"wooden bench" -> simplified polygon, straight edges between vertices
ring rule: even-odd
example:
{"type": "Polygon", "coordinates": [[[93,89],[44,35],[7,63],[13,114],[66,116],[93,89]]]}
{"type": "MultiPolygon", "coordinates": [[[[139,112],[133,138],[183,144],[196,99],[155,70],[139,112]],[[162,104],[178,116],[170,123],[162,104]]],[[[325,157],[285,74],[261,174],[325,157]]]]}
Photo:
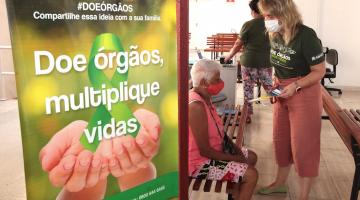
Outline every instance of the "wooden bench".
{"type": "Polygon", "coordinates": [[[351,132],[349,128],[340,117],[340,112],[341,114],[342,110],[333,99],[326,90],[322,87],[322,93],[323,107],[328,116],[327,118],[322,118],[325,119],[329,119],[332,124],[336,130],[346,146],[350,152],[352,152],[351,145],[351,132]]]}
{"type": "MultiPolygon", "coordinates": [[[[241,109],[240,105],[233,107],[235,106],[230,107],[226,104],[224,111],[221,116],[220,116],[223,122],[224,126],[224,132],[231,138],[237,138],[235,143],[240,149],[243,144],[243,139],[246,122],[246,119],[248,111],[248,105],[244,104],[241,109]],[[235,130],[237,126],[238,128],[237,134],[235,136],[235,130]]],[[[240,186],[241,182],[237,183],[234,183],[230,181],[215,181],[203,179],[195,179],[189,176],[189,199],[192,200],[191,195],[192,191],[210,192],[221,193],[228,193],[228,199],[232,199],[230,191],[240,186]]]]}
{"type": "Polygon", "coordinates": [[[360,141],[360,110],[356,110],[356,111],[352,109],[348,110],[344,109],[339,113],[344,122],[350,130],[351,136],[351,145],[352,155],[354,159],[355,167],[355,171],[354,175],[352,188],[350,200],[354,200],[358,199],[358,195],[360,187],[360,151],[359,147],[360,141]]]}
{"type": "Polygon", "coordinates": [[[359,147],[360,141],[360,110],[356,110],[350,109],[352,110],[341,109],[336,103],[324,87],[322,89],[323,108],[328,115],[328,118],[336,130],[351,154],[353,155],[355,166],[355,170],[350,200],[355,200],[358,198],[358,194],[360,187],[360,151],[359,147]]]}
{"type": "Polygon", "coordinates": [[[208,48],[204,49],[205,52],[211,52],[211,59],[216,59],[216,58],[218,55],[218,53],[229,52],[234,44],[238,37],[238,34],[234,33],[216,33],[218,34],[207,37],[207,42],[208,48]]]}

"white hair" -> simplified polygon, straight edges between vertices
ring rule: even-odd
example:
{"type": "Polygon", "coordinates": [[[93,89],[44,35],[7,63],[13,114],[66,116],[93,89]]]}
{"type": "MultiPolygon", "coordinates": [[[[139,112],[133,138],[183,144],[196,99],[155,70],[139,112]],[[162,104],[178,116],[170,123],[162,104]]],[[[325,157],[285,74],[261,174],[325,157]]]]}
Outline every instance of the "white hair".
{"type": "Polygon", "coordinates": [[[204,78],[207,82],[208,81],[213,77],[215,73],[220,72],[221,67],[220,63],[217,62],[213,60],[206,59],[202,59],[198,61],[192,66],[191,72],[190,70],[192,82],[194,87],[198,87],[200,85],[200,81],[204,78]]]}

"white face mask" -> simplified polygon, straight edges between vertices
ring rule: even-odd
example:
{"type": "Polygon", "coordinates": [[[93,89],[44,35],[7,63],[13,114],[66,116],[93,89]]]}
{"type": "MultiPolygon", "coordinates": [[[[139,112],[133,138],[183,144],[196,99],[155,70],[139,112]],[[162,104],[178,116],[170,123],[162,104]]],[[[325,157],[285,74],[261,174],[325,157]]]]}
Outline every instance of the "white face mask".
{"type": "Polygon", "coordinates": [[[265,20],[265,25],[266,29],[270,32],[279,32],[281,27],[279,24],[279,23],[278,19],[274,19],[270,20],[265,20]]]}

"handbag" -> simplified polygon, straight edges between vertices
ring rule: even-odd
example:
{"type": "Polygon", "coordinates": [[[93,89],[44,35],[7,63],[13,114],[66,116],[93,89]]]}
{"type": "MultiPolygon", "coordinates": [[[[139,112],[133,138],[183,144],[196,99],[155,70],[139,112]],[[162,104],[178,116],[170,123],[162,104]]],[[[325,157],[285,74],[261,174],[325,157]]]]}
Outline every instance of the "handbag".
{"type": "MultiPolygon", "coordinates": [[[[226,133],[224,133],[222,144],[222,149],[224,153],[228,153],[234,155],[239,154],[239,149],[232,141],[226,133]]],[[[211,108],[209,108],[209,111],[214,121],[217,128],[218,133],[220,136],[221,138],[221,132],[213,115],[211,111],[211,108]]]]}

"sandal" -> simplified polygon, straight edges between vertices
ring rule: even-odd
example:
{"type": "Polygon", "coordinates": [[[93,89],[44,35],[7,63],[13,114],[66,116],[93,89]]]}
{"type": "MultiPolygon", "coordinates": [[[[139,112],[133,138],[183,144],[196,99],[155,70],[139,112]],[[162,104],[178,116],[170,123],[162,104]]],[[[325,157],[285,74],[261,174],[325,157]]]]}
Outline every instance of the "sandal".
{"type": "Polygon", "coordinates": [[[280,186],[273,188],[265,187],[258,190],[257,193],[263,195],[267,195],[275,193],[287,193],[287,187],[285,186],[280,186]]]}

